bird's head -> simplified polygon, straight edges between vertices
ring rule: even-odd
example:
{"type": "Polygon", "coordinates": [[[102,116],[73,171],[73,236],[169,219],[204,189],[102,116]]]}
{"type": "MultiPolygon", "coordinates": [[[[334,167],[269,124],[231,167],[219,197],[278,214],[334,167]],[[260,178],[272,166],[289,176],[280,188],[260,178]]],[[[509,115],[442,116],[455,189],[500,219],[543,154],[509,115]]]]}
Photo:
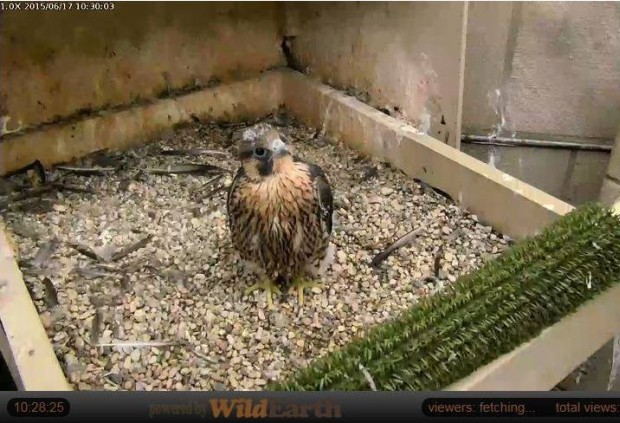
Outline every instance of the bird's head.
{"type": "Polygon", "coordinates": [[[248,176],[254,179],[260,179],[269,177],[285,170],[287,166],[292,160],[291,150],[277,130],[273,129],[268,129],[254,137],[242,140],[238,149],[238,157],[248,176]]]}

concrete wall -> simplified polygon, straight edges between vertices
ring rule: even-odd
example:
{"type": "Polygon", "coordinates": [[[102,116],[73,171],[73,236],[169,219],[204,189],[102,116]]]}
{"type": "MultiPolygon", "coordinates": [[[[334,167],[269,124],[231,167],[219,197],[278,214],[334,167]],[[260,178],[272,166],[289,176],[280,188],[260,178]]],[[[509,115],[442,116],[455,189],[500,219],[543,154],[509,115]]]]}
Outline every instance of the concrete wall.
{"type": "Polygon", "coordinates": [[[115,2],[113,11],[17,12],[3,12],[0,34],[0,111],[8,130],[15,130],[20,124],[24,128],[68,117],[81,110],[108,108],[165,95],[170,90],[193,88],[252,76],[268,68],[285,64],[280,45],[280,5],[272,2],[258,3],[227,2],[219,3],[165,3],[115,2]]]}
{"type": "Polygon", "coordinates": [[[486,163],[493,163],[499,169],[560,199],[573,205],[580,204],[584,202],[597,200],[609,158],[609,153],[594,151],[579,151],[564,149],[512,147],[489,146],[463,143],[461,147],[462,151],[486,163]]]}
{"type": "Polygon", "coordinates": [[[467,27],[467,39],[464,80],[463,111],[463,133],[485,135],[490,131],[496,121],[494,110],[489,103],[489,96],[494,95],[494,91],[502,86],[504,79],[504,63],[507,52],[508,35],[512,10],[512,2],[470,2],[467,27]]]}
{"type": "Polygon", "coordinates": [[[620,197],[620,125],[619,125],[613,149],[602,185],[599,200],[605,204],[612,206],[620,197]]]}
{"type": "MultiPolygon", "coordinates": [[[[471,2],[469,8],[463,108],[463,134],[490,135],[500,120],[502,111],[506,121],[499,135],[611,145],[620,121],[620,4],[612,2],[471,2]]],[[[577,152],[512,147],[498,148],[500,157],[496,164],[501,169],[574,204],[597,199],[609,157],[607,153],[577,152]]],[[[488,148],[463,144],[464,150],[485,161],[488,155],[488,148]]]]}
{"type": "MultiPolygon", "coordinates": [[[[116,3],[113,11],[3,12],[0,28],[0,114],[4,132],[67,119],[76,115],[161,97],[178,90],[187,90],[245,78],[286,63],[280,46],[282,34],[295,36],[291,46],[294,63],[307,73],[337,87],[366,93],[371,106],[398,108],[405,117],[424,126],[424,120],[430,116],[430,135],[458,148],[461,128],[459,104],[463,103],[462,120],[463,133],[488,135],[500,118],[496,112],[503,110],[507,121],[502,134],[540,138],[611,144],[620,118],[620,5],[610,2],[470,2],[402,2],[178,3],[151,3],[147,9],[140,3],[116,3]],[[465,65],[463,61],[463,19],[468,19],[465,65]]],[[[608,154],[502,148],[496,166],[573,204],[596,198],[608,160],[608,154]]],[[[486,162],[489,149],[465,144],[462,149],[486,162]]]]}
{"type": "Polygon", "coordinates": [[[508,119],[513,123],[518,135],[548,137],[564,139],[573,138],[577,141],[589,138],[603,139],[609,143],[615,136],[620,115],[620,4],[615,2],[470,2],[465,73],[463,121],[464,132],[486,135],[497,120],[489,103],[488,95],[499,88],[506,97],[508,119]]]}
{"type": "Polygon", "coordinates": [[[375,107],[396,106],[412,120],[424,119],[425,112],[433,118],[429,134],[452,145],[458,145],[460,128],[459,103],[462,94],[460,75],[463,23],[467,3],[461,2],[304,2],[286,4],[287,34],[295,37],[291,44],[293,56],[297,65],[309,75],[340,89],[354,88],[369,93],[369,103],[375,107]]]}
{"type": "MultiPolygon", "coordinates": [[[[501,135],[611,145],[620,112],[620,8],[616,3],[525,2],[471,2],[466,12],[463,3],[350,2],[322,3],[286,3],[286,34],[296,37],[292,40],[293,63],[306,73],[340,89],[356,88],[355,93],[367,92],[370,104],[376,107],[397,106],[410,118],[419,123],[428,112],[433,118],[429,135],[458,147],[459,119],[458,113],[459,89],[463,90],[462,133],[488,136],[496,127],[501,135]],[[468,21],[463,83],[461,88],[459,71],[462,43],[461,30],[464,13],[468,21]],[[501,128],[497,128],[503,117],[505,121],[501,128]]],[[[566,201],[576,204],[597,199],[609,157],[605,152],[573,152],[566,150],[498,147],[495,163],[497,167],[566,201]]],[[[477,158],[488,162],[489,148],[463,143],[460,148],[477,158]]]]}

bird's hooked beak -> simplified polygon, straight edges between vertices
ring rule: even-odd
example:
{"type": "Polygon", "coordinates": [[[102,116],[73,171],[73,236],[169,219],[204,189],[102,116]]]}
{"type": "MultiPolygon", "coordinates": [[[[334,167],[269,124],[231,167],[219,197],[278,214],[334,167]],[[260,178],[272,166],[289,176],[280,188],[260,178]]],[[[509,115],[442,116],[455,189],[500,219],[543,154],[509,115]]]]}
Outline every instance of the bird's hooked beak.
{"type": "Polygon", "coordinates": [[[272,157],[273,158],[278,157],[285,154],[289,152],[288,146],[280,139],[276,138],[277,139],[273,140],[271,148],[273,152],[272,157]]]}

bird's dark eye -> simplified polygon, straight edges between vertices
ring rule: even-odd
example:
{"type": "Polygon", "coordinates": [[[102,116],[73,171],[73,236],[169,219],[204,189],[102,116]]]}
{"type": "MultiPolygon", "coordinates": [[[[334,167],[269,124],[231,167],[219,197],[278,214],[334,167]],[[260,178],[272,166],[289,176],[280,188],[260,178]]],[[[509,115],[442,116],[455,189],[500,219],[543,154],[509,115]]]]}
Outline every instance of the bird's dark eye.
{"type": "Polygon", "coordinates": [[[261,148],[256,148],[254,151],[254,155],[257,157],[264,157],[266,153],[265,149],[261,148]]]}

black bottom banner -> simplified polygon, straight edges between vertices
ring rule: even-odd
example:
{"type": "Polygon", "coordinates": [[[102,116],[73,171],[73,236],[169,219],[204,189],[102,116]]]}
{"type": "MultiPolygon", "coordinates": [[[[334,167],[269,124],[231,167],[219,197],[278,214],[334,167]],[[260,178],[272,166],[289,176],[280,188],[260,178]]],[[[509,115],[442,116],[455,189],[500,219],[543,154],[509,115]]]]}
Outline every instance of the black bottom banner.
{"type": "Polygon", "coordinates": [[[109,422],[113,419],[126,419],[133,421],[171,422],[175,421],[246,421],[353,422],[382,420],[392,422],[432,421],[437,422],[468,418],[472,420],[496,418],[518,421],[556,420],[570,418],[584,420],[620,417],[620,397],[608,392],[581,398],[572,393],[558,392],[522,393],[426,392],[322,392],[288,393],[230,392],[67,392],[60,393],[0,392],[0,420],[38,421],[51,419],[76,422],[89,421],[109,422]]]}

